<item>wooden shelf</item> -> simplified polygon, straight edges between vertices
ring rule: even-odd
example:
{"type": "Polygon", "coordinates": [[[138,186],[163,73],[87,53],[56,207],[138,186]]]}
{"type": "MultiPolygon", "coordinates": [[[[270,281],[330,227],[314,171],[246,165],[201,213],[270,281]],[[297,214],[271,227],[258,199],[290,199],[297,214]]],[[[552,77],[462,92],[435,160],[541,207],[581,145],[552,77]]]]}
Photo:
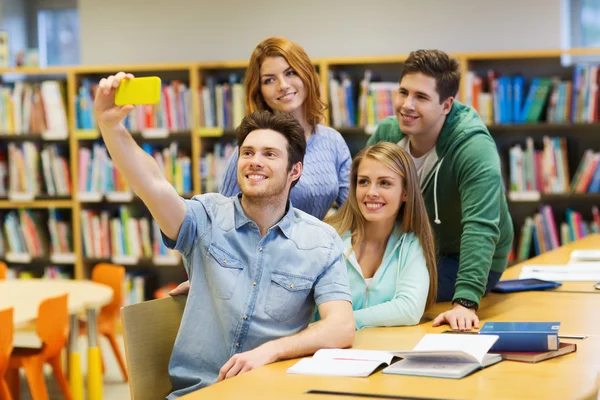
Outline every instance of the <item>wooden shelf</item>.
{"type": "Polygon", "coordinates": [[[35,67],[18,67],[14,68],[0,68],[0,75],[8,74],[37,75],[45,76],[46,75],[65,75],[77,67],[49,67],[45,68],[35,67]]]}
{"type": "MultiPolygon", "coordinates": [[[[105,206],[108,204],[135,204],[139,205],[142,201],[141,198],[133,193],[129,194],[128,192],[121,193],[115,192],[112,194],[108,194],[100,193],[89,198],[86,198],[87,194],[83,194],[83,199],[78,200],[78,203],[82,205],[89,206],[98,204],[99,205],[105,206]]],[[[178,195],[188,200],[196,194],[190,192],[178,195]]],[[[78,195],[81,196],[82,194],[78,195]]]]}
{"type": "Polygon", "coordinates": [[[493,136],[498,135],[514,135],[518,136],[531,135],[563,135],[584,134],[587,136],[596,134],[600,140],[600,123],[531,123],[529,124],[505,124],[489,125],[488,129],[493,136]]]}
{"type": "Polygon", "coordinates": [[[542,203],[565,202],[589,203],[600,204],[600,193],[567,193],[545,194],[540,194],[538,200],[532,199],[517,199],[511,198],[510,192],[507,198],[510,203],[542,203]]]}
{"type": "MultiPolygon", "coordinates": [[[[183,130],[171,131],[160,129],[149,129],[142,132],[131,132],[132,137],[137,140],[147,141],[158,140],[160,141],[165,140],[179,140],[189,138],[191,137],[191,130],[183,130]]],[[[74,134],[79,141],[97,140],[101,140],[101,135],[98,129],[77,129],[74,134]]]]}
{"type": "MultiPolygon", "coordinates": [[[[54,140],[62,146],[65,142],[69,144],[69,165],[73,190],[79,187],[78,149],[90,145],[89,141],[103,140],[97,130],[76,130],[75,108],[78,86],[84,78],[96,80],[119,71],[128,71],[140,76],[152,74],[160,75],[164,80],[183,79],[194,90],[192,95],[193,115],[192,127],[198,126],[200,101],[197,89],[207,74],[224,75],[245,70],[248,66],[248,59],[242,60],[143,64],[69,66],[65,67],[0,69],[0,80],[25,80],[58,79],[66,83],[66,99],[70,136],[66,139],[54,140]]],[[[543,135],[567,137],[568,159],[577,160],[587,148],[600,149],[600,123],[590,124],[558,124],[536,123],[530,124],[490,125],[489,129],[501,152],[501,158],[505,163],[507,146],[523,141],[524,137],[532,136],[537,144],[543,135]]],[[[588,49],[548,49],[490,52],[458,52],[450,54],[460,60],[463,77],[459,95],[465,95],[465,73],[472,67],[487,68],[486,64],[511,67],[531,65],[543,67],[546,63],[567,73],[573,68],[561,66],[560,60],[563,55],[600,55],[600,48],[588,49]]],[[[76,256],[74,274],[79,280],[89,275],[90,263],[112,260],[108,259],[84,259],[81,226],[78,215],[81,209],[98,207],[112,210],[123,204],[130,204],[136,210],[144,205],[135,195],[130,201],[107,201],[103,195],[99,201],[78,201],[75,192],[72,198],[51,199],[46,197],[14,202],[7,199],[0,199],[0,209],[30,208],[37,209],[52,208],[72,210],[73,245],[76,256]]],[[[388,73],[396,79],[401,72],[396,67],[405,61],[409,54],[393,54],[356,57],[334,57],[312,58],[313,64],[318,71],[323,100],[330,106],[329,92],[329,71],[348,69],[357,75],[368,68],[378,71],[388,73]]],[[[196,128],[184,131],[171,132],[167,135],[156,132],[149,137],[136,133],[132,134],[137,142],[161,143],[165,141],[180,141],[184,147],[190,144],[190,154],[192,161],[192,186],[196,194],[201,189],[200,162],[201,153],[218,141],[235,140],[235,129],[208,129],[196,128]]],[[[549,194],[532,201],[509,201],[517,235],[523,218],[536,210],[543,203],[553,204],[559,213],[570,207],[589,210],[591,206],[600,204],[600,194],[549,194]]],[[[373,130],[361,128],[335,128],[343,135],[353,155],[362,149],[373,130]]],[[[20,136],[0,136],[1,142],[30,140],[39,143],[45,139],[41,135],[32,134],[20,136]]],[[[151,259],[140,259],[136,267],[155,267],[151,259]]],[[[570,174],[574,174],[576,167],[574,160],[569,166],[570,174]]],[[[194,192],[181,197],[190,198],[194,192]]]]}
{"type": "Polygon", "coordinates": [[[69,139],[69,136],[62,138],[46,137],[42,134],[38,133],[36,134],[0,134],[0,140],[4,141],[4,140],[12,142],[36,141],[49,142],[62,142],[67,143],[69,139]]]}
{"type": "Polygon", "coordinates": [[[195,134],[202,138],[214,138],[227,137],[231,137],[235,138],[236,133],[235,129],[227,128],[217,128],[219,127],[211,128],[201,127],[195,129],[195,134]]]}
{"type": "Polygon", "coordinates": [[[55,208],[60,209],[69,209],[73,207],[73,199],[59,199],[55,200],[49,199],[43,199],[28,201],[10,201],[6,199],[0,199],[0,209],[30,208],[33,209],[55,208]]]}
{"type": "MultiPolygon", "coordinates": [[[[154,263],[154,258],[139,257],[134,264],[126,263],[119,264],[129,268],[151,268],[155,267],[166,268],[176,268],[182,266],[183,264],[180,258],[177,263],[170,264],[166,264],[159,262],[154,263]]],[[[89,265],[93,265],[104,262],[110,263],[114,263],[118,264],[119,259],[113,259],[112,257],[106,258],[94,258],[84,257],[83,262],[89,265]]]]}
{"type": "Polygon", "coordinates": [[[0,259],[0,260],[6,263],[17,266],[23,265],[27,265],[28,267],[32,265],[36,266],[45,265],[54,265],[56,264],[66,266],[71,266],[76,262],[71,260],[62,260],[53,258],[51,255],[47,255],[40,257],[28,257],[28,253],[22,260],[15,259],[20,255],[14,255],[13,252],[11,256],[9,253],[4,253],[0,259]]]}

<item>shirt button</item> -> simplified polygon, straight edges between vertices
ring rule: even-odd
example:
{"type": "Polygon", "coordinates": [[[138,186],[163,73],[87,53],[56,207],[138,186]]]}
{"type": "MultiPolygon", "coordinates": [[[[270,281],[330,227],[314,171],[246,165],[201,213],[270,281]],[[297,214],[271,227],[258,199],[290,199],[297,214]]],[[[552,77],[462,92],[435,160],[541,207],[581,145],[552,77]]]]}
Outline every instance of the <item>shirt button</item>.
{"type": "Polygon", "coordinates": [[[238,347],[239,349],[240,345],[239,343],[238,343],[236,343],[236,347],[238,347]]]}
{"type": "Polygon", "coordinates": [[[226,264],[227,264],[227,260],[225,259],[223,259],[223,263],[226,264]]]}
{"type": "Polygon", "coordinates": [[[245,314],[243,317],[244,320],[247,320],[248,318],[245,314]]]}
{"type": "Polygon", "coordinates": [[[290,284],[290,288],[292,288],[293,290],[294,286],[293,284],[292,284],[290,284]]]}
{"type": "Polygon", "coordinates": [[[262,252],[263,248],[261,247],[259,247],[258,250],[260,252],[262,252]]]}
{"type": "Polygon", "coordinates": [[[253,282],[252,285],[255,286],[258,284],[255,282],[253,282]]]}

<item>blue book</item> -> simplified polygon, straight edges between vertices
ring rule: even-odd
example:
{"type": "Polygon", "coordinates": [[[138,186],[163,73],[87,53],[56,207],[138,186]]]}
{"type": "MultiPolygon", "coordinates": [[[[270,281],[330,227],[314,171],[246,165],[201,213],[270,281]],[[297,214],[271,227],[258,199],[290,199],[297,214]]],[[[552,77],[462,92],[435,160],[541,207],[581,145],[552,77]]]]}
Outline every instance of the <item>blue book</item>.
{"type": "Polygon", "coordinates": [[[530,352],[549,351],[558,350],[559,346],[558,332],[560,327],[560,322],[485,322],[479,332],[480,335],[498,335],[499,339],[495,343],[490,350],[490,352],[515,351],[530,352]]]}

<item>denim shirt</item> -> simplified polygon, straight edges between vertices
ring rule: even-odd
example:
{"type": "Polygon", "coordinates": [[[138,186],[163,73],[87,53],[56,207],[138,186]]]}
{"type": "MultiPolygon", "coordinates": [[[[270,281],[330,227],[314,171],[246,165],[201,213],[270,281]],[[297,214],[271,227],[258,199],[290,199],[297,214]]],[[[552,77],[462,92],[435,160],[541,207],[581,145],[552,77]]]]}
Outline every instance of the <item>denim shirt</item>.
{"type": "Polygon", "coordinates": [[[351,300],[346,267],[344,262],[341,238],[329,225],[289,205],[283,218],[262,237],[257,224],[248,218],[243,211],[239,196],[228,198],[218,194],[197,195],[190,200],[185,200],[186,214],[176,242],[162,235],[165,246],[178,250],[183,256],[190,283],[188,298],[169,364],[169,372],[174,391],[167,398],[173,399],[216,382],[219,370],[234,354],[251,350],[269,341],[298,333],[306,328],[310,321],[316,305],[333,300],[351,300]]]}

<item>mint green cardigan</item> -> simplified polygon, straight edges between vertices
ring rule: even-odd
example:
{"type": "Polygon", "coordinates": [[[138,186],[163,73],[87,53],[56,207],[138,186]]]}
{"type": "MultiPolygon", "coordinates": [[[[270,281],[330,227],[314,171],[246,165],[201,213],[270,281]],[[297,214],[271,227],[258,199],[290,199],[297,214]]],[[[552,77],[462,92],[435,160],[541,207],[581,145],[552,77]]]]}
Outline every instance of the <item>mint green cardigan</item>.
{"type": "Polygon", "coordinates": [[[348,275],[352,296],[354,315],[357,330],[365,327],[415,325],[419,323],[425,309],[429,288],[429,275],[421,245],[416,235],[412,232],[400,234],[398,224],[388,240],[382,263],[375,273],[368,290],[355,254],[352,248],[350,230],[342,235],[348,275]]]}

